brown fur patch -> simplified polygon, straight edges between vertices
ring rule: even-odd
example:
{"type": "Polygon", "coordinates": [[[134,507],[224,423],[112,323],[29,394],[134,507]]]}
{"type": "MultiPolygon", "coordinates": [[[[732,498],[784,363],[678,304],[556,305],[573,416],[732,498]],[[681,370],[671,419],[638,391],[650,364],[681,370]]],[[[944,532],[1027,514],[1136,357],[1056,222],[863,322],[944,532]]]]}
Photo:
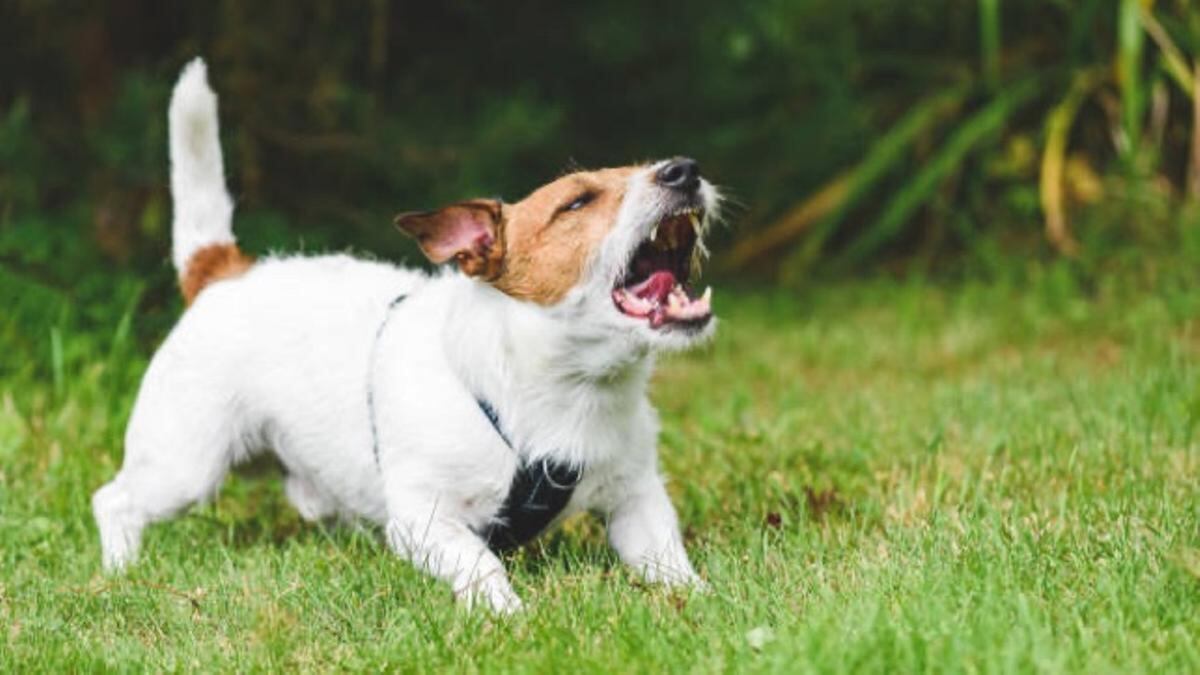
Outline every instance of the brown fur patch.
{"type": "Polygon", "coordinates": [[[627,180],[639,167],[624,167],[571,174],[540,188],[518,203],[504,206],[503,241],[506,247],[501,274],[491,283],[509,296],[547,305],[558,303],[580,280],[587,262],[613,227],[624,196],[627,180]],[[583,194],[591,194],[591,201],[577,210],[562,212],[561,208],[583,194]]]}
{"type": "Polygon", "coordinates": [[[239,276],[249,269],[254,263],[254,259],[240,251],[235,244],[226,243],[210,245],[197,250],[189,259],[180,279],[181,292],[186,304],[190,305],[198,294],[207,286],[221,280],[239,276]]]}
{"type": "Polygon", "coordinates": [[[504,249],[502,221],[502,204],[495,200],[478,199],[465,201],[433,211],[404,213],[397,215],[394,222],[400,230],[415,238],[424,253],[432,262],[440,264],[453,258],[467,275],[493,280],[501,273],[504,249]]]}
{"type": "Polygon", "coordinates": [[[402,213],[394,221],[400,229],[416,239],[427,256],[437,264],[454,258],[465,274],[478,277],[510,296],[544,305],[556,304],[579,282],[588,261],[614,226],[623,200],[629,177],[642,167],[631,166],[568,174],[538,189],[521,201],[510,205],[488,200],[472,200],[451,205],[435,211],[402,213]],[[566,207],[582,197],[586,200],[578,209],[566,207]]]}

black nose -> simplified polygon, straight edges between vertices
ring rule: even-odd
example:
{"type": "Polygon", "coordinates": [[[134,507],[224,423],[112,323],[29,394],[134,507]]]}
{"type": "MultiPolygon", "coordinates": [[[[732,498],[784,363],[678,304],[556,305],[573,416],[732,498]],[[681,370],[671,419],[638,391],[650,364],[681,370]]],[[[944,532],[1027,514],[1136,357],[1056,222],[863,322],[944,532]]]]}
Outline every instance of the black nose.
{"type": "Polygon", "coordinates": [[[656,172],[656,181],[662,186],[673,189],[691,192],[695,191],[699,185],[699,179],[700,173],[698,164],[694,159],[683,157],[678,157],[669,161],[656,172]]]}

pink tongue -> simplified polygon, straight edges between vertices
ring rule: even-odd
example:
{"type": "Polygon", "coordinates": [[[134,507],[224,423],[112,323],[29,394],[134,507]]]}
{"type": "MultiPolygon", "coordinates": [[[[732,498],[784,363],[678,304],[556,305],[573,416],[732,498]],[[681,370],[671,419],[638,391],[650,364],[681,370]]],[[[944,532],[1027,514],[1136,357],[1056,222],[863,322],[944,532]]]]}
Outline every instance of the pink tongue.
{"type": "Polygon", "coordinates": [[[645,281],[626,289],[640,299],[652,299],[659,303],[665,302],[675,284],[675,279],[672,273],[668,271],[656,271],[645,281]]]}

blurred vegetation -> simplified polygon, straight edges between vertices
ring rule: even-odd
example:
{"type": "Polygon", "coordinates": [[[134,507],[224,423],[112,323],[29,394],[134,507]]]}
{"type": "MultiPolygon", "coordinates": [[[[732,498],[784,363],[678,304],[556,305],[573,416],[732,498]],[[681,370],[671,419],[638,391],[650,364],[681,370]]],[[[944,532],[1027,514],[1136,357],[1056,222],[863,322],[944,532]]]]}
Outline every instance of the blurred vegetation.
{"type": "Polygon", "coordinates": [[[1085,286],[1117,269],[1160,283],[1164,274],[1185,285],[1200,258],[1200,143],[1196,136],[1200,12],[1184,0],[770,0],[752,3],[697,1],[682,7],[622,0],[596,4],[315,2],[60,2],[5,0],[0,8],[0,290],[9,326],[40,344],[46,334],[34,327],[139,313],[138,329],[159,335],[177,307],[170,268],[165,115],[168,94],[181,64],[198,53],[207,57],[221,102],[223,138],[242,242],[252,251],[351,248],[416,262],[417,254],[389,225],[391,213],[487,194],[514,200],[564,170],[680,154],[693,155],[730,196],[730,228],[719,233],[714,272],[727,278],[795,285],[830,276],[896,269],[926,275],[1019,278],[1032,262],[1065,265],[1085,286]]]}

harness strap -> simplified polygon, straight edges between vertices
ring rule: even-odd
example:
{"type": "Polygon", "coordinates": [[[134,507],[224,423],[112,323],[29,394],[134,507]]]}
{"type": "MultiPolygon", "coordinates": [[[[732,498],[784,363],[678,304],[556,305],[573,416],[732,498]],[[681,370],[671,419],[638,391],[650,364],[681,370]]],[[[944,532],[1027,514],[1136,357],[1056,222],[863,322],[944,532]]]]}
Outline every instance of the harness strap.
{"type": "Polygon", "coordinates": [[[369,359],[367,377],[367,395],[366,395],[372,444],[372,452],[377,468],[379,468],[379,446],[374,395],[375,364],[377,359],[378,345],[392,315],[392,310],[406,298],[407,294],[401,294],[389,303],[383,319],[378,327],[373,341],[369,359]]]}
{"type": "MultiPolygon", "coordinates": [[[[582,477],[582,468],[546,459],[532,462],[521,456],[502,427],[499,415],[493,406],[482,398],[476,396],[477,405],[504,443],[518,455],[519,461],[506,497],[498,512],[480,534],[493,551],[501,552],[517,548],[539,535],[565,508],[582,477]]],[[[379,445],[374,397],[374,374],[379,342],[395,308],[408,296],[401,294],[390,303],[383,320],[377,330],[371,352],[367,381],[367,402],[374,460],[379,468],[379,445]]]]}
{"type": "MultiPolygon", "coordinates": [[[[582,477],[582,470],[574,465],[546,460],[530,462],[521,456],[507,495],[499,511],[481,534],[491,549],[497,552],[515,549],[535,538],[563,511],[582,477]]],[[[507,435],[500,426],[500,419],[493,406],[483,399],[477,397],[477,404],[506,445],[515,451],[507,435]]]]}

